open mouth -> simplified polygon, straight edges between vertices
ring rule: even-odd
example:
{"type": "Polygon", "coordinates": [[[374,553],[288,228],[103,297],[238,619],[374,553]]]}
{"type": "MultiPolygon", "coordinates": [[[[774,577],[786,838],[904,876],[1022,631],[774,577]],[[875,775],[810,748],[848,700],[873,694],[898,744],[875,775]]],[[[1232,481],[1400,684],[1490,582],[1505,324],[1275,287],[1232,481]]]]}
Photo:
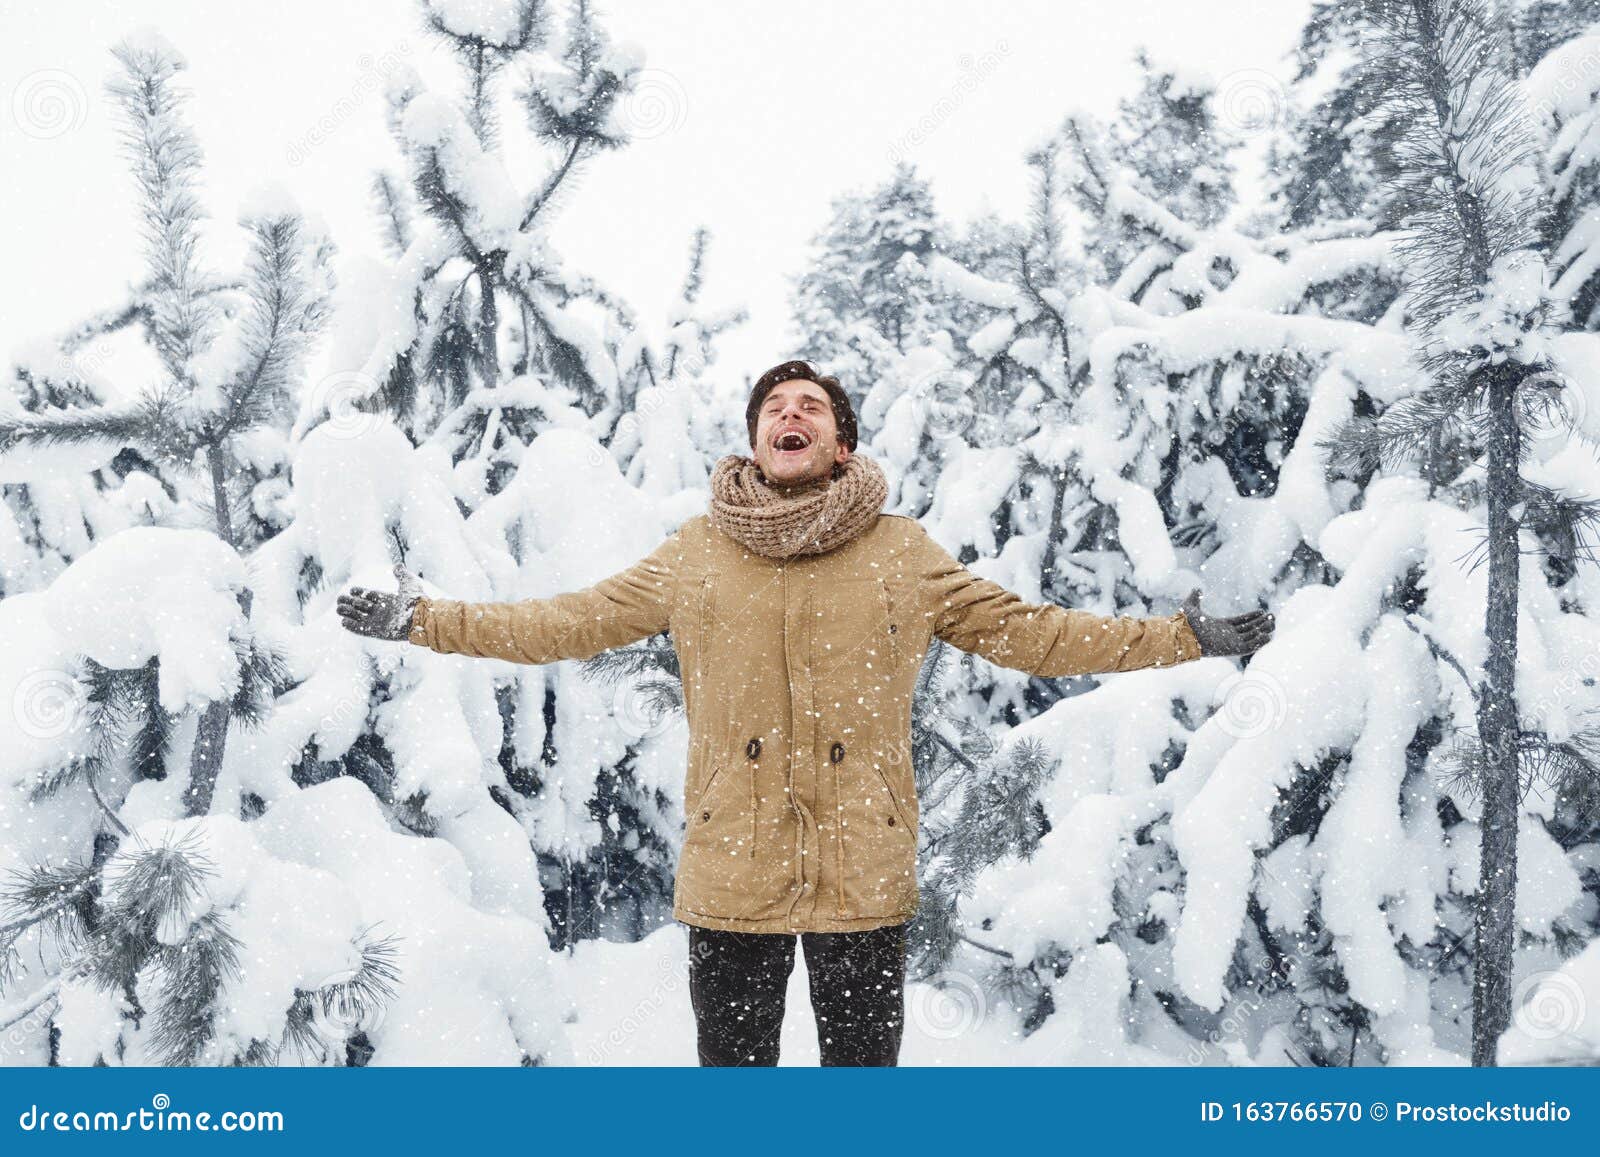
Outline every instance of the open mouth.
{"type": "Polygon", "coordinates": [[[805,451],[811,446],[812,442],[810,435],[800,430],[789,430],[781,433],[774,439],[773,444],[774,449],[782,453],[796,453],[805,451]]]}

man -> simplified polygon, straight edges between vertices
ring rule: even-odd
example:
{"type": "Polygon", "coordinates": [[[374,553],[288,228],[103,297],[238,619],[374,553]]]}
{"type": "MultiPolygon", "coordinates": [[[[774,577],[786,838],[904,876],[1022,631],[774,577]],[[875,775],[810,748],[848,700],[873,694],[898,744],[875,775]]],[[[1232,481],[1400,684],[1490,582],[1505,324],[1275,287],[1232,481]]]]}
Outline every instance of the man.
{"type": "Polygon", "coordinates": [[[678,653],[690,736],[685,797],[687,824],[675,881],[674,916],[690,927],[690,989],[702,1065],[776,1065],[785,994],[798,938],[804,948],[823,1065],[894,1065],[902,1036],[906,924],[916,912],[917,797],[910,752],[911,693],[927,648],[934,637],[1003,665],[1046,677],[1131,670],[1254,651],[1271,638],[1272,616],[1257,612],[1229,619],[1203,615],[1194,591],[1177,614],[1161,618],[1103,617],[1050,604],[1031,604],[963,567],[912,518],[882,514],[888,486],[879,466],[856,450],[857,420],[844,389],[803,361],[788,361],[761,375],[745,414],[753,457],[727,455],[714,467],[708,513],[691,519],[644,560],[581,591],[511,603],[475,603],[423,597],[416,579],[397,566],[398,594],[354,588],[338,598],[339,614],[352,632],[453,653],[535,663],[584,658],[667,630],[678,653]]]}

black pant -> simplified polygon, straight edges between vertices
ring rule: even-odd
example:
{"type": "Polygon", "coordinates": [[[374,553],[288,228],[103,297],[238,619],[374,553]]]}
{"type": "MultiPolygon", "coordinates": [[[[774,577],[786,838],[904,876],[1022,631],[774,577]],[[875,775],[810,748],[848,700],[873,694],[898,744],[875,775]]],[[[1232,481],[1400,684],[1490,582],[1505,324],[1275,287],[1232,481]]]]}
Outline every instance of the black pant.
{"type": "MultiPolygon", "coordinates": [[[[690,927],[690,995],[697,1022],[699,1063],[704,1066],[776,1066],[787,983],[794,964],[796,934],[731,932],[690,927]]],[[[895,1066],[904,1027],[905,924],[865,931],[801,934],[823,1066],[895,1066]]]]}

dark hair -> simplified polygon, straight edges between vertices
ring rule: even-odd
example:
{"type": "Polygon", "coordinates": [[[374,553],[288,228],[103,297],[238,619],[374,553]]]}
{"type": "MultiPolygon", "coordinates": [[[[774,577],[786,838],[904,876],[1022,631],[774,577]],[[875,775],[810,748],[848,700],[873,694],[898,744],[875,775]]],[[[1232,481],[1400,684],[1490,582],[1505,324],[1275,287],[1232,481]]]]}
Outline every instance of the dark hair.
{"type": "Polygon", "coordinates": [[[752,389],[745,413],[750,443],[754,448],[760,408],[767,395],[780,382],[797,379],[809,380],[821,386],[829,397],[841,441],[854,453],[857,443],[857,421],[853,406],[847,394],[835,377],[822,375],[807,362],[802,360],[791,360],[780,364],[762,374],[752,389]]]}

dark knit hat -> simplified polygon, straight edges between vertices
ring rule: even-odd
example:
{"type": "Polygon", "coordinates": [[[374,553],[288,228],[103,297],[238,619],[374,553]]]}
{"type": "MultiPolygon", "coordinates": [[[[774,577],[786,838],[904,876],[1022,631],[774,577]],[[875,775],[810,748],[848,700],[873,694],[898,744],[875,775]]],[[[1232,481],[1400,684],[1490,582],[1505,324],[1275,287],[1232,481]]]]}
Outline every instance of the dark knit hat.
{"type": "Polygon", "coordinates": [[[797,379],[809,380],[822,387],[830,399],[838,430],[839,440],[853,452],[856,448],[858,432],[856,415],[849,397],[835,377],[822,375],[807,362],[802,360],[791,360],[780,364],[762,374],[752,389],[745,413],[750,443],[754,448],[760,408],[768,393],[780,382],[797,379]]]}

